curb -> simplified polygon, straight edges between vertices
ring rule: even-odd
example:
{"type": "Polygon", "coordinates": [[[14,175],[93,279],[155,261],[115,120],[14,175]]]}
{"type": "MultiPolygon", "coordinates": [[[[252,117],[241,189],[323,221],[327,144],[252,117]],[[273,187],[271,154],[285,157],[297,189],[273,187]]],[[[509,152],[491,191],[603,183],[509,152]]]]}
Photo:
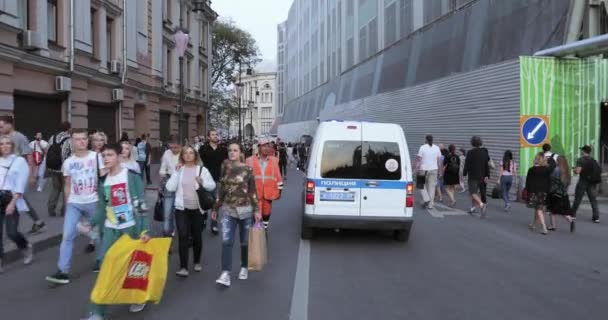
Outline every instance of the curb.
{"type": "MultiPolygon", "coordinates": [[[[60,244],[62,239],[62,232],[56,235],[52,235],[49,237],[40,241],[33,243],[34,249],[35,254],[39,253],[56,246],[60,244]]],[[[5,266],[16,261],[21,260],[22,256],[19,249],[17,248],[7,251],[6,251],[4,255],[4,259],[3,263],[5,266]]],[[[34,255],[34,263],[36,259],[34,255]]]]}

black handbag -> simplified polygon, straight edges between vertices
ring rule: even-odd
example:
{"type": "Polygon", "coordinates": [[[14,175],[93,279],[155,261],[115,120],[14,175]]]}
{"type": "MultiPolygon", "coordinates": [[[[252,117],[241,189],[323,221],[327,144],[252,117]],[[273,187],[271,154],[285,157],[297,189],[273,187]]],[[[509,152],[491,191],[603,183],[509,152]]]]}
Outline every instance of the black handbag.
{"type": "Polygon", "coordinates": [[[8,190],[2,190],[4,187],[6,180],[7,176],[8,178],[9,171],[12,166],[14,162],[14,157],[8,167],[4,167],[6,168],[6,173],[4,177],[4,179],[0,188],[0,209],[1,207],[3,213],[6,208],[13,198],[13,194],[12,191],[8,190]]]}
{"type": "Polygon", "coordinates": [[[496,186],[495,186],[492,191],[491,197],[493,198],[491,199],[499,199],[501,195],[501,191],[500,187],[496,186]]]}
{"type": "Polygon", "coordinates": [[[154,215],[153,217],[155,221],[159,222],[163,222],[164,220],[164,201],[165,201],[163,193],[159,189],[158,196],[154,209],[154,215]]]}
{"type": "Polygon", "coordinates": [[[419,189],[423,189],[425,188],[426,180],[426,171],[419,171],[416,177],[416,188],[419,189]]]}
{"type": "MultiPolygon", "coordinates": [[[[199,205],[202,210],[209,210],[213,208],[215,204],[216,200],[216,199],[214,194],[204,189],[202,185],[196,190],[199,202],[199,205]]],[[[198,174],[199,178],[202,172],[203,166],[200,166],[199,175],[198,174]]]]}

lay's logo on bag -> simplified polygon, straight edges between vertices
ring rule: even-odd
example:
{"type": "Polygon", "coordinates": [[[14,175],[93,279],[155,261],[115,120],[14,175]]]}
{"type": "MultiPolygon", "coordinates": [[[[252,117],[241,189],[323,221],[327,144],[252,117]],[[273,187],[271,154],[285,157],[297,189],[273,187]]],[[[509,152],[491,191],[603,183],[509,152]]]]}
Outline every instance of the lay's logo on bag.
{"type": "Polygon", "coordinates": [[[145,291],[147,290],[149,281],[148,277],[151,269],[152,262],[153,256],[143,251],[136,250],[132,254],[128,269],[128,272],[123,284],[122,289],[135,289],[145,291]]]}

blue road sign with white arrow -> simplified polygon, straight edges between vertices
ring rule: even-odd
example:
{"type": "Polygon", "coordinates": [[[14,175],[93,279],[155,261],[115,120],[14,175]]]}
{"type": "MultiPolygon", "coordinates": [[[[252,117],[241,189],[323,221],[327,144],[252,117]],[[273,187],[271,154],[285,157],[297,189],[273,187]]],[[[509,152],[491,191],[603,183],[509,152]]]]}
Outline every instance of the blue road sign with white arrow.
{"type": "Polygon", "coordinates": [[[544,118],[540,117],[530,117],[524,121],[521,127],[521,131],[522,137],[527,143],[534,146],[542,144],[547,138],[549,132],[548,128],[548,124],[544,118]]]}

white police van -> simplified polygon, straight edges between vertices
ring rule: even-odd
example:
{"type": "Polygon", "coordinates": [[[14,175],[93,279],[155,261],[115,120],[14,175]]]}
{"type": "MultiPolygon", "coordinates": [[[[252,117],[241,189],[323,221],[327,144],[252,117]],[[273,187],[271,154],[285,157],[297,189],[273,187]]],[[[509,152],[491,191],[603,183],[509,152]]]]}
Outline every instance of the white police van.
{"type": "Polygon", "coordinates": [[[413,210],[414,202],[411,164],[406,139],[402,128],[395,124],[343,121],[332,120],[320,123],[314,138],[308,162],[304,192],[304,212],[302,224],[302,238],[309,239],[313,237],[316,228],[374,229],[393,231],[396,239],[402,241],[408,240],[413,220],[413,210]]]}

